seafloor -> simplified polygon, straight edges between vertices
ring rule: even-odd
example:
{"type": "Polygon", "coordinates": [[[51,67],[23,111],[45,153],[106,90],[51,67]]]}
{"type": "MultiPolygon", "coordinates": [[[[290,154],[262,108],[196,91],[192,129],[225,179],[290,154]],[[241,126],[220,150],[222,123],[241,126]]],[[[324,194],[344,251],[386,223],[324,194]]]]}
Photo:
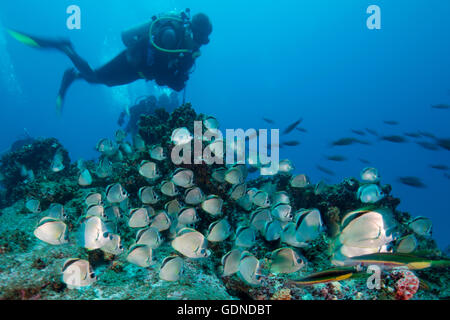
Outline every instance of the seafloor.
{"type": "MultiPolygon", "coordinates": [[[[332,268],[330,260],[333,248],[332,244],[339,231],[339,224],[346,213],[364,206],[355,196],[360,184],[356,178],[344,178],[341,184],[327,186],[323,192],[315,192],[315,185],[311,184],[301,188],[293,188],[289,183],[292,174],[281,174],[271,177],[261,177],[247,181],[247,187],[271,192],[284,190],[289,194],[293,210],[304,208],[316,208],[320,210],[325,226],[324,231],[316,240],[309,242],[307,247],[295,249],[306,259],[306,265],[295,273],[275,275],[269,272],[269,253],[282,246],[279,241],[268,242],[259,236],[254,246],[248,250],[262,262],[262,282],[258,285],[249,285],[236,274],[225,277],[221,275],[221,257],[233,247],[232,237],[220,243],[209,243],[208,248],[213,252],[208,258],[198,259],[185,258],[184,272],[176,283],[159,279],[159,268],[164,257],[174,253],[169,241],[165,241],[155,252],[158,263],[148,268],[142,268],[127,262],[126,253],[114,256],[104,253],[100,250],[89,251],[76,244],[74,233],[78,220],[85,210],[84,199],[91,192],[104,192],[107,185],[120,182],[128,192],[134,208],[139,206],[137,195],[138,189],[149,184],[138,172],[138,165],[143,160],[150,160],[148,152],[137,152],[113,161],[113,173],[104,179],[93,175],[92,185],[82,187],[78,185],[79,170],[76,164],[70,162],[68,154],[56,139],[36,139],[32,143],[5,154],[0,161],[0,171],[2,175],[0,203],[0,299],[36,300],[41,299],[256,299],[260,300],[339,299],[369,300],[376,299],[399,299],[395,278],[387,271],[382,273],[381,289],[368,289],[366,278],[307,285],[298,285],[290,280],[304,277],[312,273],[332,268]],[[68,244],[54,246],[41,241],[34,236],[34,229],[51,203],[62,203],[68,216],[67,223],[70,233],[70,240],[68,244]],[[88,260],[94,269],[98,280],[91,285],[80,289],[70,289],[62,282],[61,269],[67,258],[80,258],[88,260]],[[63,162],[66,169],[56,173],[49,169],[56,150],[63,150],[63,162]],[[39,199],[42,213],[31,213],[26,207],[26,201],[31,198],[39,199]],[[20,171],[21,164],[33,171],[33,177],[25,179],[20,171]]],[[[193,133],[193,121],[203,119],[188,104],[169,114],[160,109],[154,116],[142,116],[139,125],[139,132],[148,147],[158,143],[170,150],[170,136],[174,128],[186,127],[193,133]]],[[[217,194],[225,200],[223,211],[234,230],[241,224],[247,224],[252,210],[241,206],[227,197],[231,185],[216,182],[211,179],[212,172],[218,165],[184,165],[195,173],[195,183],[206,195],[217,194]]],[[[448,268],[413,270],[423,284],[411,299],[446,299],[450,297],[448,268]]],[[[409,235],[408,225],[413,219],[408,213],[395,210],[401,201],[393,196],[389,185],[380,185],[386,196],[377,203],[378,207],[392,208],[400,236],[409,235]]],[[[445,259],[444,255],[430,236],[415,235],[418,243],[416,250],[434,260],[445,259]]],[[[120,234],[125,248],[133,244],[135,233],[122,221],[119,225],[120,234]]],[[[215,219],[205,214],[200,214],[201,220],[193,227],[204,234],[215,219]]],[[[163,174],[169,176],[176,167],[169,161],[165,161],[160,169],[163,174]]],[[[95,172],[96,161],[86,161],[85,165],[91,172],[95,172]]],[[[154,208],[163,209],[163,201],[154,208]]]]}

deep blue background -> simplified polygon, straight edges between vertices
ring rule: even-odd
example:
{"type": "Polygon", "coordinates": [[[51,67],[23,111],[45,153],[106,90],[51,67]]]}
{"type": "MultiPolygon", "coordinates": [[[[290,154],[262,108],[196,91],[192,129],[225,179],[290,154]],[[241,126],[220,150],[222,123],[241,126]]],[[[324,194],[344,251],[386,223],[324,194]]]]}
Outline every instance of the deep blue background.
{"type": "MultiPolygon", "coordinates": [[[[317,164],[329,167],[337,173],[329,182],[338,182],[348,176],[357,176],[364,166],[356,159],[367,158],[381,171],[383,183],[392,183],[394,194],[402,199],[400,208],[413,214],[431,217],[434,223],[434,234],[442,248],[450,244],[448,228],[450,222],[449,181],[439,172],[428,167],[432,163],[449,164],[449,151],[427,151],[412,143],[400,145],[381,142],[371,146],[353,146],[328,150],[330,140],[350,134],[349,129],[373,128],[384,134],[397,134],[407,131],[426,130],[443,137],[450,136],[449,128],[450,110],[433,110],[429,105],[450,102],[450,53],[449,30],[450,2],[443,0],[412,1],[346,0],[212,1],[208,0],[174,1],[169,0],[101,1],[82,0],[52,1],[15,0],[0,2],[0,26],[7,26],[39,35],[70,37],[79,53],[94,66],[99,66],[124,48],[119,37],[122,30],[145,21],[158,12],[189,7],[195,12],[202,11],[210,15],[215,25],[211,43],[206,47],[188,86],[187,96],[197,111],[216,115],[224,128],[266,128],[261,116],[275,119],[277,128],[282,128],[302,116],[309,134],[300,134],[295,130],[287,140],[300,139],[302,146],[282,150],[282,158],[292,158],[299,173],[307,173],[315,183],[324,176],[315,168],[317,164]],[[82,12],[82,30],[70,31],[66,28],[66,8],[72,4],[80,5],[82,12]],[[371,31],[366,28],[366,8],[373,3],[382,8],[382,30],[371,31]],[[396,183],[396,176],[418,175],[428,185],[428,189],[416,189],[396,183]],[[345,154],[351,160],[345,163],[330,164],[325,161],[323,154],[345,154]],[[399,120],[399,127],[387,127],[381,120],[399,120]]],[[[12,40],[1,30],[0,35],[0,95],[1,99],[0,150],[4,150],[27,129],[34,136],[56,137],[69,149],[72,159],[96,157],[94,147],[99,138],[113,135],[119,113],[138,96],[151,90],[152,84],[143,82],[114,89],[77,82],[69,92],[62,118],[55,115],[55,98],[63,71],[70,66],[69,59],[58,53],[31,49],[12,40]]]]}

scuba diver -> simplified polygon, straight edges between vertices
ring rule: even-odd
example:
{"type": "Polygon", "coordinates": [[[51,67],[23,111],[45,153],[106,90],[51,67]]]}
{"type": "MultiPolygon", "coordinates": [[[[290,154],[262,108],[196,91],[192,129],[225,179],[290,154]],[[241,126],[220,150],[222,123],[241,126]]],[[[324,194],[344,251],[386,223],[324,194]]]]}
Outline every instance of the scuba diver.
{"type": "Polygon", "coordinates": [[[75,67],[65,71],[57,98],[57,107],[59,111],[62,109],[64,98],[70,85],[77,79],[81,79],[93,84],[103,84],[110,87],[128,84],[140,79],[148,81],[154,80],[159,86],[166,86],[178,92],[184,89],[189,76],[197,58],[201,55],[200,47],[209,43],[209,37],[212,31],[212,25],[207,15],[199,13],[190,18],[190,9],[179,14],[171,13],[154,16],[151,21],[122,33],[122,41],[127,48],[105,65],[97,69],[92,69],[88,63],[76,53],[70,41],[66,40],[56,40],[39,38],[12,30],[8,30],[9,34],[19,41],[31,47],[56,49],[67,55],[75,67]]]}

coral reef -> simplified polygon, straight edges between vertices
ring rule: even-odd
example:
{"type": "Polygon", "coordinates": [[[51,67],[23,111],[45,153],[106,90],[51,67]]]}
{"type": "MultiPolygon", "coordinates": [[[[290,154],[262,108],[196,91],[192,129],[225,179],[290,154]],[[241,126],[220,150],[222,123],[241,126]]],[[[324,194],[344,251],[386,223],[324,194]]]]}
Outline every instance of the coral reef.
{"type": "MultiPolygon", "coordinates": [[[[337,185],[328,185],[319,193],[317,186],[309,183],[303,187],[293,187],[291,181],[293,174],[284,172],[271,176],[263,176],[246,181],[247,192],[260,192],[272,198],[276,192],[285,191],[293,211],[301,215],[304,209],[318,209],[322,222],[319,235],[294,249],[301,255],[303,266],[290,273],[274,273],[272,267],[273,261],[271,254],[281,247],[289,246],[278,238],[268,240],[266,232],[258,231],[255,242],[244,250],[258,259],[260,266],[259,285],[249,283],[236,273],[224,276],[221,258],[234,247],[238,227],[249,226],[252,214],[259,208],[253,200],[248,207],[229,197],[235,186],[227,182],[220,182],[211,178],[216,169],[224,169],[224,165],[190,164],[174,165],[171,160],[157,162],[161,179],[155,182],[143,176],[139,169],[143,161],[152,161],[149,152],[136,150],[128,154],[101,155],[99,159],[111,161],[112,173],[104,177],[94,174],[99,164],[89,160],[80,165],[71,164],[65,148],[56,139],[39,139],[1,157],[0,166],[4,190],[0,190],[0,203],[4,208],[0,217],[0,299],[231,299],[282,300],[317,299],[325,300],[346,299],[436,299],[448,297],[448,269],[420,270],[413,273],[409,270],[394,271],[382,270],[380,289],[369,289],[367,284],[368,274],[360,278],[353,278],[343,281],[331,281],[309,285],[299,285],[296,280],[316,272],[332,268],[331,258],[335,250],[336,240],[341,232],[343,218],[350,212],[366,206],[356,195],[363,182],[355,178],[347,178],[337,185]],[[175,254],[170,242],[173,230],[161,230],[163,244],[155,250],[156,264],[146,268],[129,263],[125,254],[110,254],[99,249],[88,250],[78,245],[76,237],[81,218],[86,212],[85,198],[89,194],[96,193],[105,196],[107,186],[118,183],[129,193],[125,208],[119,204],[121,216],[114,226],[116,234],[120,234],[122,245],[127,249],[134,244],[137,230],[128,227],[129,209],[143,207],[138,195],[141,188],[151,185],[157,188],[162,179],[170,179],[177,167],[193,171],[195,184],[206,195],[215,195],[224,200],[220,215],[230,223],[234,235],[221,242],[208,242],[208,248],[212,253],[209,257],[200,259],[184,259],[183,273],[177,282],[160,280],[159,273],[164,258],[175,254]],[[37,239],[32,233],[45,213],[29,212],[26,201],[30,198],[38,199],[43,212],[56,203],[64,205],[65,221],[69,232],[68,243],[56,246],[49,245],[37,239]],[[88,261],[95,271],[98,280],[93,284],[78,290],[72,290],[62,280],[61,271],[65,261],[74,257],[88,261]],[[55,172],[50,167],[57,150],[63,155],[63,170],[55,172]],[[92,182],[86,185],[77,183],[81,168],[93,173],[92,182]],[[32,170],[33,176],[24,174],[32,170]]],[[[169,157],[173,147],[171,137],[174,129],[184,127],[193,133],[195,120],[205,120],[205,115],[197,115],[189,103],[169,113],[159,108],[151,115],[142,115],[138,123],[138,132],[148,147],[161,144],[169,157]]],[[[391,244],[395,247],[398,239],[412,232],[408,226],[412,216],[396,209],[400,201],[391,194],[392,188],[388,185],[379,185],[385,195],[376,205],[377,208],[390,208],[398,225],[398,235],[391,244]]],[[[442,259],[443,255],[438,249],[435,242],[428,235],[417,235],[417,249],[427,258],[442,259]]],[[[200,219],[191,225],[203,235],[209,234],[211,223],[218,221],[218,217],[205,213],[200,204],[192,205],[198,210],[200,219]]],[[[163,194],[151,207],[155,213],[164,209],[170,199],[186,200],[182,189],[174,198],[163,194]]],[[[268,206],[269,212],[277,203],[268,206]]],[[[177,223],[175,218],[171,217],[171,223],[177,223]]]]}

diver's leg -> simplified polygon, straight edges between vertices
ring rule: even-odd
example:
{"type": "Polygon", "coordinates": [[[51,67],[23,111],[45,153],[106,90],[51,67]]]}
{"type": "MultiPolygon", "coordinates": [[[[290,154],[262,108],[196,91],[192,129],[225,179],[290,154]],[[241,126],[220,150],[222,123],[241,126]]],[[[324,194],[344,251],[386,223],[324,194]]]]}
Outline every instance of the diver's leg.
{"type": "Polygon", "coordinates": [[[116,86],[128,84],[133,82],[141,78],[138,71],[130,62],[128,56],[126,49],[109,62],[95,71],[95,75],[97,83],[101,83],[110,86],[116,86]]]}

